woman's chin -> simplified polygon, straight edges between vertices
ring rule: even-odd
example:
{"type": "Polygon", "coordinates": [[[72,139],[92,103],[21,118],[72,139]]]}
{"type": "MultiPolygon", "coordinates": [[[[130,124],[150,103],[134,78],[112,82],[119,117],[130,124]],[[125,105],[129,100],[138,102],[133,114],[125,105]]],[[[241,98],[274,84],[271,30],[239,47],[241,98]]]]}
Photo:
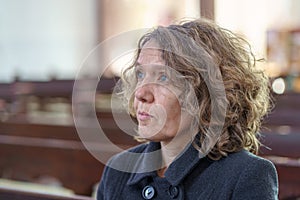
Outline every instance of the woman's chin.
{"type": "Polygon", "coordinates": [[[141,138],[145,138],[144,139],[153,141],[154,140],[158,137],[159,137],[159,130],[157,130],[150,126],[142,126],[140,125],[138,129],[138,134],[141,138]]]}

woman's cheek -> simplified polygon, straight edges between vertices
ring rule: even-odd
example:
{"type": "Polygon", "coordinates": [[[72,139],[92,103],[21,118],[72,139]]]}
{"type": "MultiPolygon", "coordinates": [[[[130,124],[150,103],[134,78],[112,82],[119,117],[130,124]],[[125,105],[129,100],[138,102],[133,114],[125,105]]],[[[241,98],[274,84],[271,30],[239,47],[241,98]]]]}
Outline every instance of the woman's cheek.
{"type": "Polygon", "coordinates": [[[138,104],[136,98],[134,98],[132,104],[132,105],[134,112],[136,112],[138,104]]]}

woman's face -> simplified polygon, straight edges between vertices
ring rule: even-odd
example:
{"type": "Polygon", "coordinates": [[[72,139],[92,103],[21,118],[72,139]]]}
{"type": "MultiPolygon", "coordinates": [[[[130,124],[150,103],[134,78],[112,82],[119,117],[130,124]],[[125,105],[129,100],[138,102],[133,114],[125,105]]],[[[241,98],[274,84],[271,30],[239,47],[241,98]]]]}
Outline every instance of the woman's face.
{"type": "Polygon", "coordinates": [[[183,113],[179,102],[178,96],[181,91],[177,87],[177,90],[171,83],[171,79],[167,67],[155,42],[148,42],[141,51],[136,66],[136,77],[138,81],[134,95],[134,108],[136,112],[136,116],[138,121],[138,131],[140,137],[153,141],[160,141],[169,142],[178,134],[179,134],[189,127],[191,120],[187,115],[182,117],[183,113]]]}

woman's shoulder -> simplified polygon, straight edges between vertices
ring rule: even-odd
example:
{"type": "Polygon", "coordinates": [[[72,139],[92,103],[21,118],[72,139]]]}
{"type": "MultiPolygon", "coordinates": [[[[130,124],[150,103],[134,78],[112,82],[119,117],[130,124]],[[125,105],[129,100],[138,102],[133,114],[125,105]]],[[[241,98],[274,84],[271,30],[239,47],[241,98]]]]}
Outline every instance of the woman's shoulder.
{"type": "Polygon", "coordinates": [[[248,163],[252,163],[264,165],[269,165],[273,166],[273,163],[265,158],[261,157],[250,152],[246,150],[241,150],[241,151],[229,154],[227,157],[228,162],[229,161],[236,162],[242,164],[248,163]]]}
{"type": "Polygon", "coordinates": [[[266,172],[276,175],[277,174],[276,169],[273,163],[270,161],[262,157],[256,155],[246,150],[241,150],[241,151],[229,154],[227,157],[221,159],[219,163],[222,168],[229,172],[231,172],[235,174],[238,172],[247,172],[245,173],[255,172],[259,171],[266,172]]]}
{"type": "Polygon", "coordinates": [[[278,178],[276,168],[272,162],[262,157],[253,154],[245,150],[239,152],[231,154],[226,158],[225,158],[223,163],[226,167],[226,173],[230,176],[235,178],[231,180],[235,188],[234,196],[238,199],[259,199],[260,197],[264,197],[264,199],[276,199],[278,192],[278,178]],[[249,188],[252,188],[252,193],[247,192],[249,188]],[[249,196],[246,198],[241,194],[246,194],[249,196]]]}
{"type": "Polygon", "coordinates": [[[237,199],[263,199],[260,197],[268,197],[266,199],[276,199],[278,192],[278,179],[276,169],[273,163],[266,159],[253,154],[245,150],[243,150],[235,153],[231,153],[227,156],[215,162],[206,170],[209,177],[215,176],[214,181],[215,187],[224,190],[230,191],[234,191],[233,196],[237,199]],[[251,188],[251,192],[249,192],[249,188],[251,188]],[[224,182],[226,183],[224,187],[224,182]]]}

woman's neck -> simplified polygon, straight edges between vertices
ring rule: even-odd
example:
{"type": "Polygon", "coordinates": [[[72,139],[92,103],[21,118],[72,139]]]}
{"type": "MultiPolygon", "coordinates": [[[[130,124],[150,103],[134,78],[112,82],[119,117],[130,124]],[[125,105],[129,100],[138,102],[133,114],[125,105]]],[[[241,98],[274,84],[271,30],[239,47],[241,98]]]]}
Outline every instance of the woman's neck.
{"type": "Polygon", "coordinates": [[[187,145],[191,143],[193,139],[197,132],[196,133],[190,134],[182,134],[178,135],[170,142],[166,142],[162,141],[161,143],[162,163],[162,167],[159,171],[158,169],[158,175],[162,177],[164,176],[164,173],[172,162],[183,152],[187,145]]]}

